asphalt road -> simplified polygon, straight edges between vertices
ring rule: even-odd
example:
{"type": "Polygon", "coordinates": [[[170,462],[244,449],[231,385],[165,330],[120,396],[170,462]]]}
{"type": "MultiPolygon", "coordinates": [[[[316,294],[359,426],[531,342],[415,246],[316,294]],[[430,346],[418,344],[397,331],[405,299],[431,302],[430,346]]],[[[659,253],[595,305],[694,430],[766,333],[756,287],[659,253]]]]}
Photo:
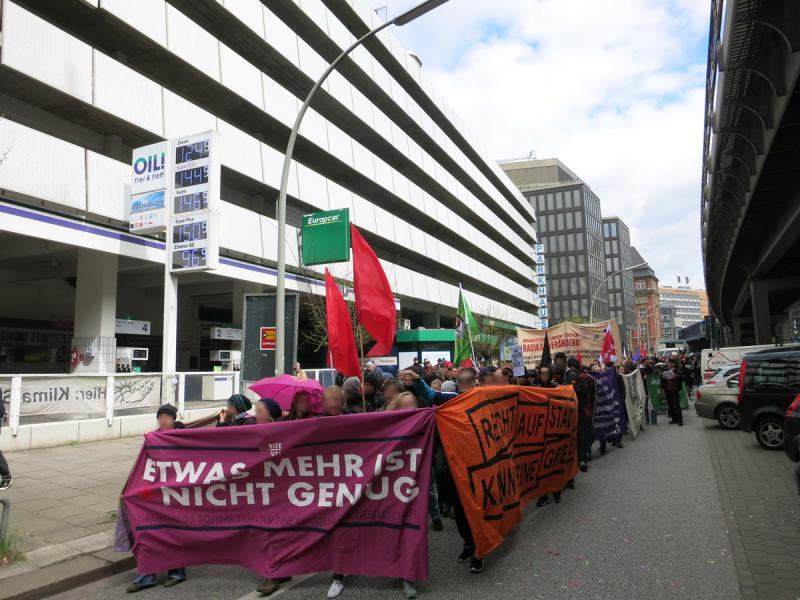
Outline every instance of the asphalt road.
{"type": "MultiPolygon", "coordinates": [[[[646,598],[653,600],[680,598],[734,600],[741,598],[727,530],[703,424],[687,410],[685,427],[670,426],[662,417],[660,426],[650,427],[635,440],[627,439],[623,450],[611,448],[606,456],[599,457],[596,449],[589,473],[578,476],[576,490],[566,491],[562,502],[539,509],[529,505],[523,522],[501,548],[488,557],[484,574],[473,575],[454,559],[462,547],[452,520],[445,520],[445,532],[430,534],[431,579],[418,585],[420,597],[465,600],[481,598],[510,599],[615,599],[646,598]]],[[[249,596],[261,580],[247,571],[236,567],[190,567],[188,581],[172,589],[154,588],[135,595],[140,600],[236,599],[249,596]]],[[[349,580],[342,598],[403,599],[401,582],[386,579],[356,578],[349,580]]],[[[57,596],[68,600],[133,598],[123,591],[133,574],[122,574],[57,596]]],[[[325,572],[294,582],[291,588],[280,591],[278,598],[325,598],[330,579],[325,572]]]]}

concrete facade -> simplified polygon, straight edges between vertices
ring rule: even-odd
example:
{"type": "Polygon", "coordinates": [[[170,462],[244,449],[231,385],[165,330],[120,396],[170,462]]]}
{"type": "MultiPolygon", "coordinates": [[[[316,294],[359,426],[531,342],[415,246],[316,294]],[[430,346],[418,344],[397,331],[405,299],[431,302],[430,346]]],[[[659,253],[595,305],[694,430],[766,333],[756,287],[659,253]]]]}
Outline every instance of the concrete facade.
{"type": "MultiPolygon", "coordinates": [[[[258,292],[274,290],[277,249],[275,207],[285,143],[300,104],[315,80],[339,51],[381,21],[365,1],[274,3],[255,0],[130,2],[115,0],[69,0],[59,3],[2,0],[0,70],[0,215],[0,373],[104,371],[114,336],[113,317],[151,322],[147,335],[116,336],[117,345],[148,345],[153,366],[160,365],[162,336],[177,353],[178,370],[209,369],[210,326],[241,326],[241,287],[258,292]],[[135,236],[127,232],[131,150],[136,147],[206,130],[218,131],[221,157],[220,264],[214,272],[182,275],[174,301],[178,308],[177,332],[162,332],[165,248],[163,235],[135,236]],[[71,350],[83,356],[90,347],[95,357],[70,368],[71,350]]],[[[401,307],[399,318],[408,318],[413,325],[452,326],[461,283],[475,312],[529,327],[537,326],[533,250],[536,240],[533,209],[493,161],[486,156],[414,59],[388,30],[346,60],[324,86],[303,124],[290,176],[287,243],[287,289],[307,295],[321,295],[323,266],[305,267],[299,261],[298,230],[303,213],[346,207],[379,257],[401,307]]],[[[352,267],[345,263],[331,266],[335,277],[352,279],[352,267]]]]}
{"type": "Polygon", "coordinates": [[[800,199],[797,189],[797,166],[800,162],[800,145],[796,115],[800,109],[800,60],[800,4],[794,0],[756,2],[712,0],[706,87],[705,133],[703,158],[701,227],[706,286],[713,314],[721,322],[732,345],[764,344],[779,340],[800,339],[790,311],[800,298],[800,199]]]}

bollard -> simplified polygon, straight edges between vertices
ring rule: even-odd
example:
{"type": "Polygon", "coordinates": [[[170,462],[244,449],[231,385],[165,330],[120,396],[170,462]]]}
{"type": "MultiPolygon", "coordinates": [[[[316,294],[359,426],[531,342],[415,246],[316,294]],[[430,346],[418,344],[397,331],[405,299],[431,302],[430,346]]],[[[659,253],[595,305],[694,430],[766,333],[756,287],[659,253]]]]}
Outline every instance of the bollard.
{"type": "Polygon", "coordinates": [[[0,539],[5,538],[7,533],[10,517],[11,503],[10,499],[4,498],[0,498],[0,505],[2,505],[2,514],[0,517],[0,539]]]}

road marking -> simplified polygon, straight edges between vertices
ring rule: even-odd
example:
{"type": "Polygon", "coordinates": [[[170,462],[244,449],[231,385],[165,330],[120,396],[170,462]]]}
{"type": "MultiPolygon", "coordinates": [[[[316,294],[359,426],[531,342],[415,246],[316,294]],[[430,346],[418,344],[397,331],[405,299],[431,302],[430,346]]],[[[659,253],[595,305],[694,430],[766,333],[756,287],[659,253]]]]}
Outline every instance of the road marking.
{"type": "Polygon", "coordinates": [[[265,596],[256,591],[254,591],[238,599],[241,600],[252,600],[268,598],[274,598],[311,578],[318,574],[316,573],[311,573],[292,578],[292,581],[287,584],[281,584],[281,587],[275,592],[267,596],[265,596]]]}

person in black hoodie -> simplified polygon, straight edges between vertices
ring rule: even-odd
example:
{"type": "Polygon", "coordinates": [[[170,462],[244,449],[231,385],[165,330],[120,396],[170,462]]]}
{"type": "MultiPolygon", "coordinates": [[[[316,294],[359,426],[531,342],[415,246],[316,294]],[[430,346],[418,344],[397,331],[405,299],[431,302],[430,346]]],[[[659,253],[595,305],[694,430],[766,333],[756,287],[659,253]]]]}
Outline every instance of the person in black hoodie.
{"type": "MultiPolygon", "coordinates": [[[[0,450],[0,491],[8,490],[12,483],[12,476],[7,461],[3,455],[2,450],[0,450]]],[[[6,415],[4,402],[0,399],[0,429],[2,429],[2,425],[6,415]]]]}
{"type": "Polygon", "coordinates": [[[570,356],[568,363],[567,379],[574,387],[578,402],[578,422],[577,439],[579,467],[582,472],[588,471],[588,463],[590,459],[593,440],[593,417],[596,398],[596,385],[594,380],[580,364],[576,358],[570,356]]]}
{"type": "MultiPolygon", "coordinates": [[[[156,414],[158,425],[158,431],[174,429],[182,429],[185,427],[183,423],[177,420],[177,409],[173,406],[169,404],[164,404],[159,407],[156,414]]],[[[126,588],[126,593],[135,593],[155,586],[157,582],[156,573],[138,574],[133,582],[126,588]]],[[[163,587],[171,587],[179,584],[186,580],[186,568],[184,567],[169,570],[163,587]]]]}
{"type": "Polygon", "coordinates": [[[680,392],[683,380],[678,370],[677,365],[674,359],[668,360],[668,369],[661,374],[661,386],[664,392],[668,406],[669,415],[671,419],[670,424],[674,424],[683,425],[683,421],[682,412],[680,404],[680,392]]]}

